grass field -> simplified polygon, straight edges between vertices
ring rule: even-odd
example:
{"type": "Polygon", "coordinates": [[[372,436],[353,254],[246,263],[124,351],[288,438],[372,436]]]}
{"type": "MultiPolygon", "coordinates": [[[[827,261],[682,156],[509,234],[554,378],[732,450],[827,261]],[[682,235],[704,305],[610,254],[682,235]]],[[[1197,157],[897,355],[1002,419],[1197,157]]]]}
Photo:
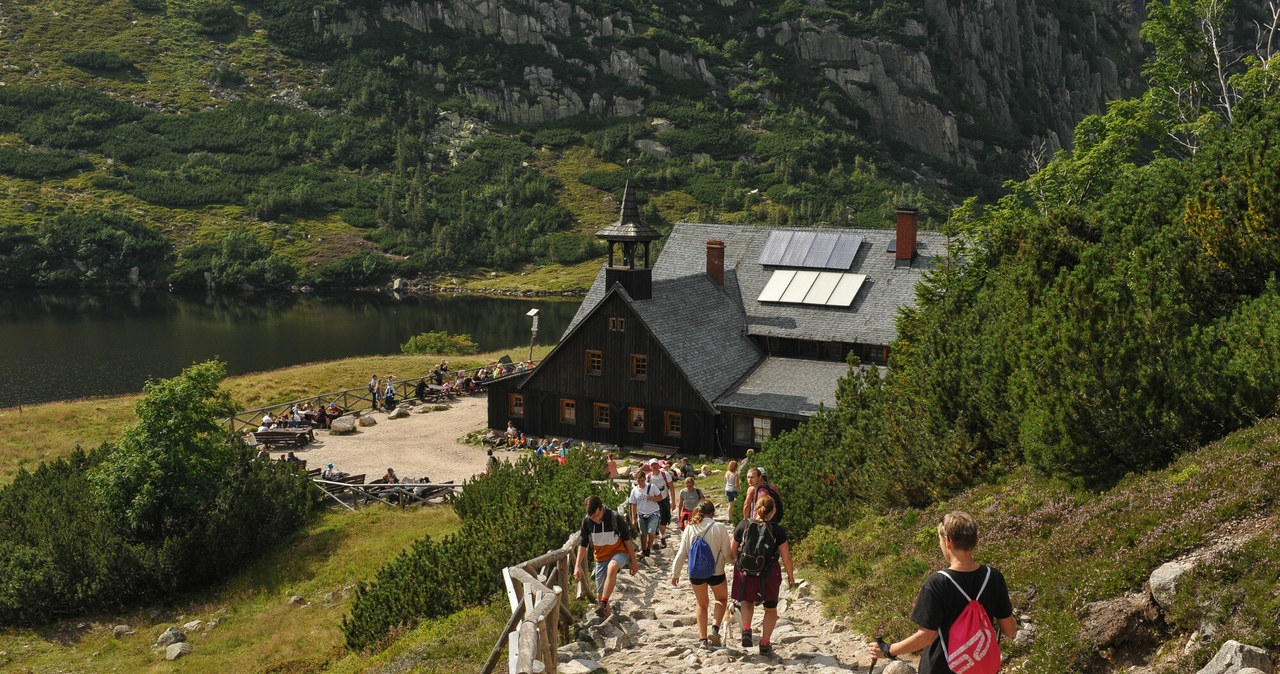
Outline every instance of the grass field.
{"type": "MultiPolygon", "coordinates": [[[[379,568],[424,534],[447,535],[460,524],[451,507],[414,508],[403,511],[379,506],[353,512],[328,510],[316,522],[283,541],[232,580],[202,592],[127,614],[88,617],[35,630],[23,629],[0,632],[0,671],[145,671],[247,672],[279,667],[278,671],[307,671],[348,658],[339,626],[352,601],[355,583],[371,579],[379,568]],[[195,651],[174,665],[164,661],[162,652],[152,652],[151,645],[165,628],[197,619],[207,621],[220,618],[217,628],[187,635],[195,651]],[[118,624],[130,625],[136,633],[114,640],[111,628],[118,624]],[[296,594],[309,602],[303,606],[290,605],[289,598],[296,594]]],[[[489,630],[485,610],[454,618],[474,623],[474,638],[492,645],[503,622],[489,630]]],[[[415,631],[424,640],[441,638],[427,623],[415,631]]],[[[415,643],[408,635],[399,650],[409,652],[415,643]]]]}
{"type": "MultiPolygon", "coordinates": [[[[50,403],[29,407],[0,409],[0,484],[8,484],[20,468],[32,469],[42,462],[67,455],[77,446],[91,448],[118,438],[124,426],[134,420],[133,408],[138,395],[50,403]]],[[[400,379],[426,375],[443,356],[417,356],[389,355],[355,358],[300,365],[282,369],[228,378],[223,384],[243,410],[324,393],[364,386],[372,373],[393,373],[400,379]]],[[[489,363],[512,349],[506,349],[473,356],[446,356],[452,367],[470,367],[489,363]]],[[[534,358],[542,358],[552,347],[540,346],[534,348],[534,358]]]]}

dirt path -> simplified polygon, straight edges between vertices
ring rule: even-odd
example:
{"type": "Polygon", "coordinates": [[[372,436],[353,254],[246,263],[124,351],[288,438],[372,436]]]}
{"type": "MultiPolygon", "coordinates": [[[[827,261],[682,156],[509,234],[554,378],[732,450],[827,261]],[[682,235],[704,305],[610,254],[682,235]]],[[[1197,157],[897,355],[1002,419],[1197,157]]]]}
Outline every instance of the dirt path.
{"type": "MultiPolygon", "coordinates": [[[[365,474],[368,481],[380,478],[390,466],[401,477],[429,477],[434,481],[462,481],[485,469],[486,449],[462,444],[459,440],[468,433],[484,428],[487,415],[487,399],[481,395],[455,400],[448,410],[422,414],[414,413],[403,419],[389,419],[384,412],[361,412],[377,421],[375,426],[359,427],[355,433],[339,436],[321,430],[316,432],[316,441],[295,454],[308,462],[308,468],[321,468],[332,461],[338,470],[353,474],[365,474]]],[[[496,451],[496,456],[514,461],[520,456],[518,452],[496,451]]]]}

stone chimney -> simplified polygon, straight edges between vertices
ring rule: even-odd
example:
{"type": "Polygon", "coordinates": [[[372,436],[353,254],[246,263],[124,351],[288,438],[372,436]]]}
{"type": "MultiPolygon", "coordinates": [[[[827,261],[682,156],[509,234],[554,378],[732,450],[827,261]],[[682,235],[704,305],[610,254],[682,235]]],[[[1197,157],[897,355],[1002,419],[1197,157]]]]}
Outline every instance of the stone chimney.
{"type": "Polygon", "coordinates": [[[706,246],[706,271],[709,277],[718,285],[722,286],[724,282],[724,242],[720,240],[708,240],[706,246]]]}
{"type": "Polygon", "coordinates": [[[917,221],[918,209],[901,205],[897,210],[896,241],[896,249],[895,266],[909,266],[916,255],[917,221]]]}

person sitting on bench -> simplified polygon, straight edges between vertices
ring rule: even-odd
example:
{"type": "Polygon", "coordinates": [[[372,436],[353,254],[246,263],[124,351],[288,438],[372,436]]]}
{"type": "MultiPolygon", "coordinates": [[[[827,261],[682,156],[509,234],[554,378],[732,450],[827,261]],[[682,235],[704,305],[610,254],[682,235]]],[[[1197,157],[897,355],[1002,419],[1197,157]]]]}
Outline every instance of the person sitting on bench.
{"type": "Polygon", "coordinates": [[[341,478],[346,477],[348,473],[336,470],[334,463],[328,463],[326,468],[322,473],[322,478],[328,480],[337,480],[341,478]]]}

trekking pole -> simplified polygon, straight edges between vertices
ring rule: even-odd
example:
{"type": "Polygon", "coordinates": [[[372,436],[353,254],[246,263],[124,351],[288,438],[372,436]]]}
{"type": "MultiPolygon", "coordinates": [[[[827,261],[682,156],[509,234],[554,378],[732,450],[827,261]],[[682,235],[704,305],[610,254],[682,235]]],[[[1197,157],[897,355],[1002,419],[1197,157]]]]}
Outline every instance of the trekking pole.
{"type": "Polygon", "coordinates": [[[871,660],[871,662],[868,670],[868,674],[872,674],[872,673],[877,662],[877,659],[873,657],[871,660]]]}

